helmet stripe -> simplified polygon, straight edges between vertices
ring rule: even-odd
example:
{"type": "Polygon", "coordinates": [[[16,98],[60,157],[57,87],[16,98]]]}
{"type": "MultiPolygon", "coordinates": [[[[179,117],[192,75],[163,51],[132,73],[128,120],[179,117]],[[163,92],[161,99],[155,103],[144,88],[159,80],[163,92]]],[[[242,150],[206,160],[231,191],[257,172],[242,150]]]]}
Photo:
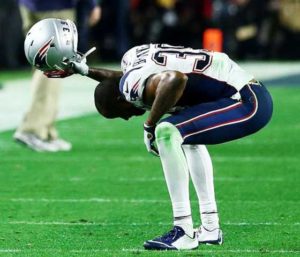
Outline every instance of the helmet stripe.
{"type": "Polygon", "coordinates": [[[35,66],[41,69],[48,68],[50,68],[47,63],[46,58],[47,53],[50,47],[50,46],[54,39],[54,37],[51,37],[39,50],[36,55],[34,59],[34,66],[35,66]]]}

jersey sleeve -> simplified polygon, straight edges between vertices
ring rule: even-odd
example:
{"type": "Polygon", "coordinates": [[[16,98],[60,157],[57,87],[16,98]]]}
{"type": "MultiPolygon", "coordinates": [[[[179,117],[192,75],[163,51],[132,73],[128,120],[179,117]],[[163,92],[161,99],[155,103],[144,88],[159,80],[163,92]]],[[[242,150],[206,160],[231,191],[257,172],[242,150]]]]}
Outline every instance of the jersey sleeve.
{"type": "Polygon", "coordinates": [[[131,70],[124,74],[120,81],[119,88],[119,89],[121,93],[125,98],[128,101],[139,107],[143,108],[143,103],[142,98],[143,92],[145,85],[145,83],[148,77],[147,74],[143,73],[143,68],[137,68],[131,70]]]}
{"type": "Polygon", "coordinates": [[[145,65],[139,66],[130,70],[124,74],[120,81],[119,88],[121,93],[125,98],[128,101],[132,103],[136,106],[145,109],[149,109],[149,106],[144,105],[142,98],[147,79],[152,75],[165,71],[167,67],[160,66],[154,63],[153,61],[149,60],[145,65]]]}

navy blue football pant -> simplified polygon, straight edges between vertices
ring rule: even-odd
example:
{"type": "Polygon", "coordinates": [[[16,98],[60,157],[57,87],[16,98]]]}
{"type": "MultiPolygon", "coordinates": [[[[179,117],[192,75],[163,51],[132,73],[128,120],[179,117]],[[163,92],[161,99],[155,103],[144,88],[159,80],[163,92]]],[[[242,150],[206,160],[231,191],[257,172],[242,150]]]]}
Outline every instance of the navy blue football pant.
{"type": "Polygon", "coordinates": [[[241,100],[236,100],[229,98],[225,98],[212,102],[202,103],[187,108],[173,115],[162,120],[163,121],[169,122],[176,126],[184,139],[183,144],[218,144],[244,137],[254,133],[264,127],[269,121],[271,119],[273,107],[271,96],[265,87],[261,84],[249,83],[242,88],[239,92],[241,96],[241,100]]]}

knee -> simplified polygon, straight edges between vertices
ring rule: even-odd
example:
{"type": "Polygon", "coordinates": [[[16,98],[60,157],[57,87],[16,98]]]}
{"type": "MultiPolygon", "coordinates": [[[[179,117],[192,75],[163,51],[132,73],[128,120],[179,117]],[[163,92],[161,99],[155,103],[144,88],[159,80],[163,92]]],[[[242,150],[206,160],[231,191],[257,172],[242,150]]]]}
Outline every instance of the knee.
{"type": "Polygon", "coordinates": [[[172,124],[168,122],[162,122],[156,127],[155,134],[157,140],[172,140],[176,138],[182,139],[181,135],[177,128],[172,124]]]}

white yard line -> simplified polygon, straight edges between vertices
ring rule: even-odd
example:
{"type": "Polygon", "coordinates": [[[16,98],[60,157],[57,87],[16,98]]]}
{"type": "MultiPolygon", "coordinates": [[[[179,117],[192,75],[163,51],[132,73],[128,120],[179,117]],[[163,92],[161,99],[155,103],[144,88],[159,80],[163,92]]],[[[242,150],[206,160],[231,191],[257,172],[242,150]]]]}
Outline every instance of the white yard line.
{"type": "MultiPolygon", "coordinates": [[[[74,249],[70,250],[62,249],[46,248],[48,249],[0,249],[0,253],[17,253],[24,252],[22,253],[39,252],[45,252],[43,253],[52,252],[59,252],[80,253],[84,254],[95,253],[111,253],[116,254],[122,252],[136,253],[143,252],[150,252],[141,248],[137,248],[109,249],[74,249]]],[[[247,253],[251,254],[255,253],[262,254],[299,254],[300,252],[299,250],[295,250],[273,249],[262,249],[264,250],[256,249],[224,249],[222,250],[215,248],[211,250],[206,250],[198,248],[198,250],[185,250],[181,253],[188,253],[211,254],[225,254],[229,253],[236,254],[247,254],[247,253]]]]}
{"type": "MultiPolygon", "coordinates": [[[[281,249],[277,250],[272,250],[264,249],[266,250],[247,249],[237,249],[219,250],[214,248],[214,250],[205,250],[198,248],[199,254],[205,253],[207,254],[211,253],[212,254],[224,253],[222,254],[231,253],[235,254],[248,253],[252,253],[269,254],[267,253],[274,254],[280,253],[283,254],[299,254],[300,252],[300,251],[296,250],[285,250],[281,249]]],[[[127,252],[147,252],[147,250],[141,249],[122,249],[122,251],[127,252]]],[[[189,252],[191,253],[197,251],[197,250],[186,250],[183,252],[189,252]]],[[[95,249],[96,251],[98,250],[96,249],[95,249]]],[[[100,251],[102,250],[100,249],[99,249],[100,251]]]]}
{"type": "Polygon", "coordinates": [[[299,162],[299,158],[297,157],[286,157],[285,155],[284,159],[279,157],[277,158],[273,156],[238,156],[234,155],[236,156],[223,156],[225,157],[217,156],[212,156],[212,160],[216,162],[259,162],[270,162],[274,163],[281,162],[299,162]]]}
{"type": "MultiPolygon", "coordinates": [[[[171,200],[167,199],[130,199],[108,198],[100,198],[95,197],[91,198],[80,198],[82,199],[76,198],[61,199],[49,198],[11,198],[7,199],[3,198],[0,198],[0,202],[33,203],[33,204],[46,203],[58,203],[79,204],[86,203],[101,204],[105,203],[132,204],[169,204],[171,200]]],[[[263,205],[272,204],[275,202],[272,200],[257,201],[251,200],[219,200],[218,203],[224,203],[233,205],[236,204],[242,204],[240,203],[251,205],[259,205],[257,204],[263,205]]],[[[299,200],[277,200],[276,203],[296,205],[299,204],[299,200]]],[[[191,203],[197,203],[197,200],[192,200],[191,203]]]]}
{"type": "Polygon", "coordinates": [[[17,253],[23,251],[19,249],[0,249],[0,254],[3,253],[17,253]]]}
{"type": "MultiPolygon", "coordinates": [[[[117,198],[102,198],[94,197],[92,198],[68,198],[64,199],[58,198],[11,198],[7,199],[3,198],[0,198],[0,201],[4,202],[5,201],[15,202],[44,203],[100,203],[122,203],[145,204],[170,203],[170,199],[129,199],[123,198],[125,199],[117,198]]],[[[228,203],[232,204],[237,203],[254,204],[255,205],[259,204],[274,203],[274,200],[263,200],[259,201],[253,200],[219,200],[218,203],[228,203]]],[[[295,204],[299,204],[299,200],[276,200],[276,203],[295,204]]],[[[198,202],[196,201],[190,201],[193,202],[198,202]]]]}
{"type": "Polygon", "coordinates": [[[300,68],[300,63],[298,62],[274,62],[270,63],[262,62],[240,62],[239,65],[248,72],[252,74],[256,79],[260,80],[264,80],[277,79],[282,77],[295,75],[299,74],[300,68]]]}
{"type": "MultiPolygon", "coordinates": [[[[273,254],[278,253],[286,254],[291,253],[296,254],[300,253],[300,251],[296,250],[286,250],[280,249],[276,250],[272,250],[264,249],[266,250],[247,249],[237,249],[219,250],[214,248],[214,250],[203,250],[199,248],[198,250],[201,255],[201,253],[205,253],[209,254],[210,253],[214,254],[221,253],[232,253],[236,254],[245,253],[256,253],[265,254],[269,253],[273,254]]],[[[122,251],[127,252],[147,252],[147,250],[136,248],[138,249],[122,249],[122,251]]],[[[197,251],[197,250],[186,250],[183,252],[192,252],[190,253],[197,251]]],[[[97,249],[93,249],[96,250],[97,252],[97,249]]],[[[100,249],[99,249],[100,251],[102,250],[100,249]]]]}
{"type": "MultiPolygon", "coordinates": [[[[143,227],[144,226],[170,226],[173,224],[169,223],[160,222],[156,223],[152,222],[153,223],[147,222],[138,223],[110,222],[112,223],[106,222],[94,222],[96,223],[88,222],[76,222],[56,221],[10,221],[6,223],[5,222],[1,222],[1,224],[20,225],[26,225],[49,226],[107,226],[129,226],[127,227],[133,226],[131,227],[139,226],[143,227]]],[[[244,226],[299,226],[300,224],[299,222],[291,223],[269,222],[223,222],[222,225],[229,226],[235,226],[239,227],[244,226]]]]}
{"type": "MultiPolygon", "coordinates": [[[[62,92],[60,102],[59,114],[58,119],[63,119],[80,116],[89,113],[96,112],[93,100],[94,89],[97,84],[97,82],[81,76],[75,76],[61,80],[62,84],[62,92]]],[[[18,80],[4,83],[4,87],[0,92],[0,132],[3,131],[16,128],[20,123],[30,103],[30,79],[25,80],[18,80]]]]}
{"type": "MultiPolygon", "coordinates": [[[[261,177],[246,178],[236,177],[215,177],[214,179],[215,181],[228,182],[279,182],[296,181],[294,180],[290,180],[286,178],[280,177],[274,177],[270,178],[266,177],[265,178],[261,177]]],[[[128,182],[146,182],[144,183],[150,182],[154,182],[165,181],[164,177],[154,177],[146,178],[148,177],[142,178],[136,178],[120,177],[112,180],[115,180],[113,181],[128,182]]],[[[77,182],[85,180],[87,178],[80,178],[82,179],[76,178],[77,179],[70,178],[70,181],[75,181],[77,182]]]]}
{"type": "MultiPolygon", "coordinates": [[[[122,199],[104,198],[100,198],[94,197],[96,198],[76,199],[61,199],[37,198],[14,198],[8,199],[8,201],[17,202],[28,202],[35,203],[42,202],[49,203],[53,202],[68,203],[87,203],[85,202],[92,203],[134,203],[134,204],[138,203],[142,204],[147,203],[168,203],[171,201],[167,200],[146,199],[122,199]]],[[[2,202],[5,199],[1,199],[2,202]]]]}
{"type": "MultiPolygon", "coordinates": [[[[286,163],[290,163],[299,162],[299,157],[291,157],[277,158],[273,156],[238,156],[225,156],[224,157],[218,156],[212,156],[212,161],[219,163],[234,163],[234,162],[238,163],[242,162],[243,163],[249,163],[247,162],[254,163],[254,162],[261,163],[282,163],[282,162],[286,163]]],[[[119,161],[142,162],[153,162],[153,159],[148,157],[119,155],[120,156],[114,155],[116,156],[98,156],[94,158],[91,156],[90,161],[102,160],[115,161],[119,161]]],[[[31,158],[29,157],[24,158],[16,156],[11,156],[6,158],[1,162],[23,161],[40,162],[53,161],[53,158],[44,158],[40,159],[35,156],[31,158]]],[[[80,158],[75,158],[70,157],[66,158],[63,155],[60,159],[58,156],[55,160],[56,163],[61,161],[62,162],[82,162],[80,158]]],[[[142,140],[141,142],[140,144],[142,144],[142,140]]]]}

